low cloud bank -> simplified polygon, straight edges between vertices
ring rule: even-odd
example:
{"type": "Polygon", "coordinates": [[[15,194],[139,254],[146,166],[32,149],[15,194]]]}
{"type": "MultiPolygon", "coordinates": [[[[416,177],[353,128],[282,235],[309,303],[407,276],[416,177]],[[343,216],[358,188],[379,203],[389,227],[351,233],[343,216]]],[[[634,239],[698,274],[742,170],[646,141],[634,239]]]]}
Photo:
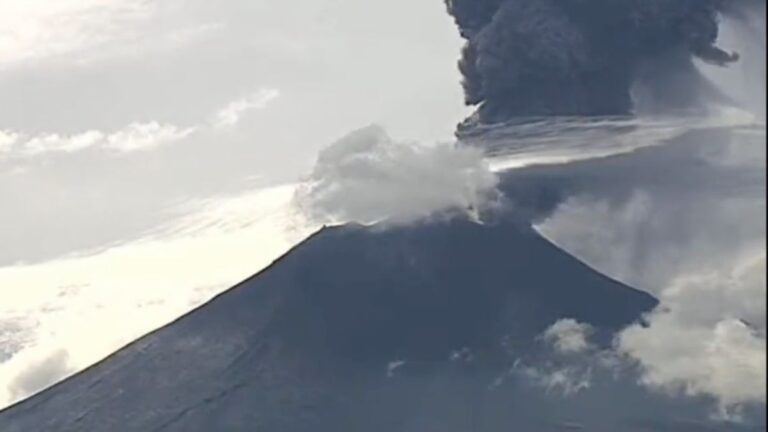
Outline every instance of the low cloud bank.
{"type": "MultiPolygon", "coordinates": [[[[691,317],[697,308],[678,308],[667,306],[675,302],[669,299],[662,299],[663,305],[648,317],[648,325],[637,324],[626,329],[617,336],[612,346],[600,347],[591,340],[594,334],[589,326],[571,319],[563,319],[550,326],[538,337],[547,356],[534,362],[517,360],[509,372],[497,379],[493,386],[501,385],[504,380],[513,376],[521,377],[534,386],[567,397],[591,389],[605,393],[615,386],[630,386],[634,382],[647,389],[665,395],[669,403],[685,405],[690,402],[706,410],[709,403],[712,420],[751,423],[753,414],[766,401],[765,380],[766,345],[764,336],[749,323],[735,318],[712,320],[717,314],[700,313],[698,317],[691,317]]],[[[626,394],[637,393],[634,389],[625,388],[626,394]]],[[[691,291],[689,300],[696,302],[691,291]]]]}
{"type": "Polygon", "coordinates": [[[0,289],[0,408],[31,395],[96,362],[135,339],[193,309],[220,292],[267,266],[317,227],[304,224],[291,206],[295,186],[285,185],[237,195],[220,197],[185,204],[185,215],[138,240],[44,262],[0,267],[0,286],[10,289],[0,289]]]}
{"type": "Polygon", "coordinates": [[[726,417],[737,416],[743,404],[766,403],[766,341],[765,337],[766,261],[763,253],[734,265],[734,270],[727,272],[712,271],[683,276],[673,282],[661,295],[662,308],[656,310],[649,317],[649,326],[632,326],[619,336],[617,346],[622,353],[637,360],[645,370],[641,382],[652,387],[693,396],[704,395],[713,396],[718,400],[719,414],[726,417]]]}

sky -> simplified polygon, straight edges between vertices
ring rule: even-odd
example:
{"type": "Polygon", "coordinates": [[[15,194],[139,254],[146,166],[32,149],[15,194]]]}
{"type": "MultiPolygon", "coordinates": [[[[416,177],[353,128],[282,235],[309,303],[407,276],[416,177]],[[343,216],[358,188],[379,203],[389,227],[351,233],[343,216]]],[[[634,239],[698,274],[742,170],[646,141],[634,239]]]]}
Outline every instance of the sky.
{"type": "Polygon", "coordinates": [[[93,362],[148,331],[172,319],[268,264],[318,226],[287,210],[294,194],[294,182],[312,168],[318,151],[352,130],[377,123],[395,138],[432,143],[451,138],[454,125],[466,115],[456,63],[461,42],[442,4],[431,0],[363,3],[351,0],[226,0],[214,2],[195,0],[0,0],[0,317],[0,406],[25,396],[93,362]]]}
{"type": "Polygon", "coordinates": [[[34,261],[136,235],[172,213],[175,202],[291,180],[311,167],[318,149],[353,129],[379,123],[395,137],[427,141],[450,138],[454,126],[465,114],[455,64],[460,42],[442,5],[430,1],[361,3],[349,0],[271,2],[230,0],[215,3],[192,0],[80,0],[0,2],[0,199],[7,203],[0,235],[15,248],[0,250],[0,263],[34,261]],[[56,224],[49,222],[51,213],[56,215],[56,224]]]}
{"type": "MultiPolygon", "coordinates": [[[[727,72],[701,64],[702,71],[738,103],[702,121],[667,119],[640,122],[639,133],[612,137],[598,130],[571,131],[566,141],[519,143],[527,148],[546,150],[531,158],[485,161],[479,152],[438,144],[450,140],[456,123],[466,116],[456,62],[462,42],[440,1],[268,0],[0,0],[0,379],[0,408],[93,363],[126,343],[171,320],[265,266],[325,222],[411,221],[447,207],[478,208],[494,199],[497,170],[541,162],[554,163],[653,145],[699,127],[740,126],[736,141],[716,155],[694,154],[705,163],[728,165],[734,171],[764,172],[765,133],[764,88],[764,26],[762,46],[743,45],[756,29],[727,25],[721,37],[724,47],[740,48],[744,62],[727,72]]],[[[616,350],[646,367],[644,378],[650,387],[714,396],[725,413],[740,402],[765,401],[765,380],[765,279],[765,202],[750,189],[722,190],[716,181],[692,185],[686,172],[666,172],[662,189],[654,176],[633,175],[606,181],[613,187],[571,197],[537,227],[545,236],[602,272],[655,294],[672,313],[656,313],[649,328],[629,328],[617,343],[616,350]],[[728,357],[729,352],[743,353],[743,365],[728,357]],[[683,347],[674,342],[680,338],[693,341],[683,347]]],[[[566,351],[587,346],[580,323],[565,320],[544,336],[566,351]]],[[[652,172],[657,167],[638,166],[638,172],[652,172]]]]}

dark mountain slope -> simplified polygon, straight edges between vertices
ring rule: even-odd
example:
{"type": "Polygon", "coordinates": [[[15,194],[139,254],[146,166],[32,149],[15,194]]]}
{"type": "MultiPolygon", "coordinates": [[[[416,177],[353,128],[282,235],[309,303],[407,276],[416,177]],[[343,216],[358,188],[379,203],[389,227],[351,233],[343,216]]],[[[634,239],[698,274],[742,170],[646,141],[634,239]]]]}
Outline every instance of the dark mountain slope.
{"type": "Polygon", "coordinates": [[[503,223],[483,225],[457,220],[383,230],[376,227],[346,226],[321,230],[267,269],[177,321],[133,343],[92,368],[0,414],[1,432],[126,431],[314,431],[508,431],[512,425],[528,430],[558,430],[579,415],[594,423],[592,430],[618,430],[614,414],[590,419],[589,409],[571,412],[556,399],[535,395],[521,384],[493,393],[488,386],[511,359],[500,341],[508,341],[521,356],[536,357],[536,335],[560,318],[573,318],[597,326],[602,342],[657,304],[650,296],[602,276],[548,242],[531,229],[503,223]],[[567,416],[558,427],[557,412],[567,416]]]}

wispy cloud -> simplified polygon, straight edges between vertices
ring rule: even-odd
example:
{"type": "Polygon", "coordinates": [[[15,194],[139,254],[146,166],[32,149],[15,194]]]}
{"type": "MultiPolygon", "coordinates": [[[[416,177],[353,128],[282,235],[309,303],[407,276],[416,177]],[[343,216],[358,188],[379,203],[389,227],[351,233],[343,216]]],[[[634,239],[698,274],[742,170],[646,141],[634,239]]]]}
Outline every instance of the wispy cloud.
{"type": "Polygon", "coordinates": [[[232,127],[238,124],[249,111],[264,109],[270,103],[280,96],[279,90],[275,89],[263,89],[251,95],[233,101],[217,112],[214,118],[213,122],[216,127],[232,127]]]}
{"type": "Polygon", "coordinates": [[[122,129],[109,133],[96,130],[92,130],[70,135],[63,135],[55,133],[30,136],[21,133],[0,131],[0,158],[27,158],[52,153],[71,153],[89,149],[99,149],[120,153],[147,150],[184,139],[195,131],[194,127],[185,128],[168,124],[161,124],[156,121],[146,123],[133,123],[122,129]]]}
{"type": "Polygon", "coordinates": [[[96,130],[89,130],[69,135],[56,133],[29,134],[22,132],[0,129],[0,161],[4,158],[25,158],[54,153],[72,153],[89,149],[97,149],[110,152],[125,153],[150,150],[180,141],[199,131],[215,131],[236,126],[249,111],[266,108],[270,102],[279,97],[280,93],[278,89],[266,89],[233,101],[216,112],[211,123],[185,127],[156,121],[131,123],[121,129],[111,132],[96,130]]]}
{"type": "Polygon", "coordinates": [[[541,336],[544,341],[552,345],[557,352],[565,354],[578,353],[582,353],[592,348],[589,338],[595,330],[590,325],[566,318],[559,320],[549,327],[541,336]]]}
{"type": "Polygon", "coordinates": [[[126,128],[118,131],[105,137],[104,141],[104,145],[106,149],[122,152],[126,152],[146,150],[166,144],[175,142],[188,136],[195,131],[195,127],[185,128],[180,128],[174,125],[160,124],[156,122],[149,123],[135,123],[130,125],[126,128]]]}
{"type": "Polygon", "coordinates": [[[490,386],[493,388],[502,385],[507,378],[512,377],[517,377],[524,378],[529,384],[542,389],[547,393],[563,397],[570,397],[575,395],[592,387],[592,369],[578,366],[567,366],[550,364],[533,366],[520,363],[515,363],[515,365],[505,374],[497,378],[495,382],[490,386]]]}

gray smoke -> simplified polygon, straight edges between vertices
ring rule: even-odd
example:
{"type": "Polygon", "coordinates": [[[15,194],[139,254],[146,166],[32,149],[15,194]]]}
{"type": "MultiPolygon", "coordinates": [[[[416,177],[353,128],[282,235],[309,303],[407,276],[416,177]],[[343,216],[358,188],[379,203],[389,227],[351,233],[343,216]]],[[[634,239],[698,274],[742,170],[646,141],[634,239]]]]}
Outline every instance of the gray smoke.
{"type": "Polygon", "coordinates": [[[730,0],[446,0],[447,7],[466,42],[459,65],[461,71],[467,105],[478,105],[478,111],[461,126],[502,122],[515,117],[561,115],[625,115],[633,112],[633,87],[639,80],[645,89],[664,96],[663,106],[670,108],[687,108],[714,92],[702,92],[705,82],[692,63],[694,58],[724,66],[739,59],[738,54],[726,52],[715,45],[720,14],[731,11],[744,1],[730,0]]]}

